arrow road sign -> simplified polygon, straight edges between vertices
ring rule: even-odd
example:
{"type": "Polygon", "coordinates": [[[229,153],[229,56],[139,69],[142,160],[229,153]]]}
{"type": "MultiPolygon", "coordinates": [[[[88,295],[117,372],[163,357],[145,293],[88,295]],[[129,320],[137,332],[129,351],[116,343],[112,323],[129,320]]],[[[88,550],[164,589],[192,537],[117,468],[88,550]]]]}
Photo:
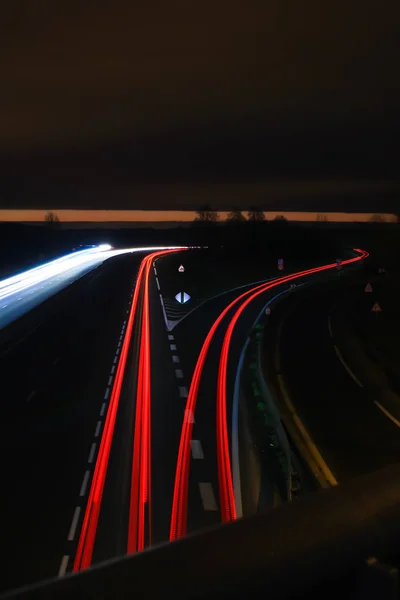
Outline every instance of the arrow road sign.
{"type": "Polygon", "coordinates": [[[187,293],[183,292],[179,292],[175,297],[175,298],[179,303],[183,304],[189,301],[191,297],[187,293]]]}

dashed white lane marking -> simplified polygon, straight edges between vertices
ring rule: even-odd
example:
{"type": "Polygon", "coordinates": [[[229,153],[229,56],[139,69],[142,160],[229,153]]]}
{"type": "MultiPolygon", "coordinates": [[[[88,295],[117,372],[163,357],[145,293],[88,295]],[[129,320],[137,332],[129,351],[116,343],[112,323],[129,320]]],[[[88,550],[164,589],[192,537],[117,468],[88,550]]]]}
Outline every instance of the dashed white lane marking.
{"type": "Polygon", "coordinates": [[[171,351],[175,351],[177,348],[176,344],[170,344],[170,349],[171,351]]]}
{"type": "Polygon", "coordinates": [[[9,305],[6,304],[1,307],[4,308],[5,308],[9,305]]]}
{"type": "Polygon", "coordinates": [[[204,459],[204,455],[202,447],[200,440],[191,439],[191,450],[193,459],[204,459]]]}
{"type": "Polygon", "coordinates": [[[66,572],[69,560],[69,556],[68,555],[64,555],[62,558],[62,559],[58,575],[60,577],[64,576],[66,572]]]}
{"type": "Polygon", "coordinates": [[[333,337],[333,334],[331,324],[331,319],[329,314],[328,319],[328,328],[330,337],[333,337]]]}
{"type": "Polygon", "coordinates": [[[78,506],[75,509],[70,529],[68,535],[68,541],[73,541],[74,539],[78,521],[79,519],[81,508],[82,507],[78,506]]]}
{"type": "Polygon", "coordinates": [[[107,386],[106,391],[104,396],[104,400],[107,400],[109,395],[110,388],[108,387],[107,386]]]}
{"type": "Polygon", "coordinates": [[[183,378],[183,371],[181,369],[177,369],[176,368],[175,373],[176,378],[181,379],[183,378]]]}
{"type": "Polygon", "coordinates": [[[115,369],[115,365],[113,365],[111,369],[111,374],[114,374],[115,369]]]}
{"type": "Polygon", "coordinates": [[[374,403],[390,420],[398,427],[400,427],[400,422],[386,409],[377,401],[374,401],[374,403]]]}
{"type": "Polygon", "coordinates": [[[155,265],[154,267],[154,271],[157,276],[157,271],[155,265]]]}
{"type": "Polygon", "coordinates": [[[179,356],[175,355],[172,355],[172,359],[174,363],[179,363],[180,361],[179,356]]]}
{"type": "Polygon", "coordinates": [[[199,482],[199,488],[202,501],[204,510],[209,511],[217,511],[218,509],[213,489],[211,483],[207,482],[199,482]]]}
{"type": "Polygon", "coordinates": [[[156,276],[156,282],[158,290],[160,291],[160,286],[158,278],[156,276]]]}
{"type": "Polygon", "coordinates": [[[100,414],[100,416],[103,416],[105,411],[106,405],[104,401],[101,407],[100,414]]]}
{"type": "Polygon", "coordinates": [[[185,421],[189,423],[194,424],[195,422],[194,416],[192,410],[190,409],[185,409],[185,421]]]}
{"type": "MultiPolygon", "coordinates": [[[[121,338],[118,343],[117,348],[120,348],[122,341],[121,343],[121,338]]],[[[122,336],[121,337],[122,339],[122,336]]]]}
{"type": "Polygon", "coordinates": [[[179,396],[182,398],[187,398],[188,396],[188,391],[186,387],[180,386],[179,387],[179,396]]]}
{"type": "Polygon", "coordinates": [[[100,420],[99,422],[98,420],[96,427],[95,434],[93,435],[97,438],[100,432],[101,426],[102,425],[100,420]]]}
{"type": "Polygon", "coordinates": [[[168,334],[168,340],[174,340],[174,336],[172,334],[168,334]]]}
{"type": "Polygon", "coordinates": [[[81,497],[85,495],[86,491],[87,484],[89,479],[90,473],[88,470],[86,470],[84,476],[81,487],[80,492],[80,494],[79,494],[81,497]]]}
{"type": "Polygon", "coordinates": [[[33,398],[36,394],[36,390],[32,390],[34,391],[31,391],[27,397],[26,402],[29,403],[33,398]]]}
{"type": "MultiPolygon", "coordinates": [[[[114,356],[113,364],[117,364],[116,363],[118,359],[118,355],[116,354],[115,358],[114,356]]],[[[117,352],[118,354],[118,349],[117,352]]]]}
{"type": "Polygon", "coordinates": [[[364,384],[362,384],[351,370],[349,366],[347,365],[342,356],[336,345],[333,345],[334,349],[338,358],[349,375],[358,386],[362,388],[364,384]]]}
{"type": "Polygon", "coordinates": [[[108,380],[108,386],[112,386],[111,385],[113,378],[111,375],[108,380]]]}
{"type": "Polygon", "coordinates": [[[93,461],[96,449],[96,444],[97,443],[93,442],[90,451],[88,461],[88,462],[90,465],[93,461]]]}

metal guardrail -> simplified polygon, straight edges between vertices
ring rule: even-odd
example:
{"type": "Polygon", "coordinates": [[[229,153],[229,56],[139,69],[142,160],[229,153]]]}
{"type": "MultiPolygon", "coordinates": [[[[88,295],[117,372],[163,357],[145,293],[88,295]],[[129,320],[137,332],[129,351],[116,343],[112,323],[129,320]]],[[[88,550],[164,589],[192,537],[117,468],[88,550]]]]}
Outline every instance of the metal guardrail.
{"type": "Polygon", "coordinates": [[[73,574],[4,596],[18,600],[40,600],[82,598],[111,599],[115,600],[144,596],[148,599],[172,596],[176,599],[192,597],[266,597],[270,600],[281,598],[320,598],[336,592],[343,600],[347,598],[383,599],[396,597],[397,569],[366,567],[366,558],[374,556],[384,559],[390,556],[400,556],[400,465],[395,465],[379,472],[363,476],[337,487],[319,491],[261,514],[218,527],[167,545],[92,568],[79,574],[73,574]]]}

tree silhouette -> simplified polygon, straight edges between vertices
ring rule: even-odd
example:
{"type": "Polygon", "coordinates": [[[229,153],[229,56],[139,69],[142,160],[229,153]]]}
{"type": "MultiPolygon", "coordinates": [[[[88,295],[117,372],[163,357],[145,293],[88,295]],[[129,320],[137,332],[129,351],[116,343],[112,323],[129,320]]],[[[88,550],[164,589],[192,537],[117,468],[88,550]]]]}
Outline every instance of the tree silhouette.
{"type": "Polygon", "coordinates": [[[56,213],[52,211],[48,211],[45,215],[45,218],[44,218],[46,225],[52,228],[58,227],[60,223],[59,217],[56,213]]]}
{"type": "Polygon", "coordinates": [[[288,222],[287,218],[283,215],[276,215],[275,219],[273,220],[278,224],[288,224],[288,222]]]}
{"type": "Polygon", "coordinates": [[[240,209],[235,207],[236,208],[233,208],[231,212],[228,213],[227,217],[227,221],[237,223],[246,221],[245,217],[240,209]]]}
{"type": "Polygon", "coordinates": [[[195,220],[196,222],[207,223],[214,223],[219,220],[220,216],[218,213],[213,210],[209,204],[205,204],[196,211],[196,215],[195,220]]]}
{"type": "Polygon", "coordinates": [[[251,207],[250,207],[247,215],[249,221],[253,221],[260,222],[265,220],[265,216],[264,212],[260,209],[260,207],[253,206],[251,207]]]}

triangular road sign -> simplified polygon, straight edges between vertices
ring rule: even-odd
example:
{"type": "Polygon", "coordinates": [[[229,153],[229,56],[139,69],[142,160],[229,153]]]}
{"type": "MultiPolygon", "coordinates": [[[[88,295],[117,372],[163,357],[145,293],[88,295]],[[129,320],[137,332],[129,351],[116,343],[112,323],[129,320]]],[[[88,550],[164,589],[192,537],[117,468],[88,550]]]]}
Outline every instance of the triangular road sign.
{"type": "Polygon", "coordinates": [[[371,311],[374,312],[382,312],[382,310],[379,304],[380,303],[375,303],[372,308],[371,311]]]}
{"type": "Polygon", "coordinates": [[[181,273],[185,271],[185,269],[183,265],[180,265],[178,269],[179,272],[181,273]]]}
{"type": "Polygon", "coordinates": [[[373,290],[372,285],[369,283],[368,283],[365,288],[365,292],[372,292],[373,290]]]}

